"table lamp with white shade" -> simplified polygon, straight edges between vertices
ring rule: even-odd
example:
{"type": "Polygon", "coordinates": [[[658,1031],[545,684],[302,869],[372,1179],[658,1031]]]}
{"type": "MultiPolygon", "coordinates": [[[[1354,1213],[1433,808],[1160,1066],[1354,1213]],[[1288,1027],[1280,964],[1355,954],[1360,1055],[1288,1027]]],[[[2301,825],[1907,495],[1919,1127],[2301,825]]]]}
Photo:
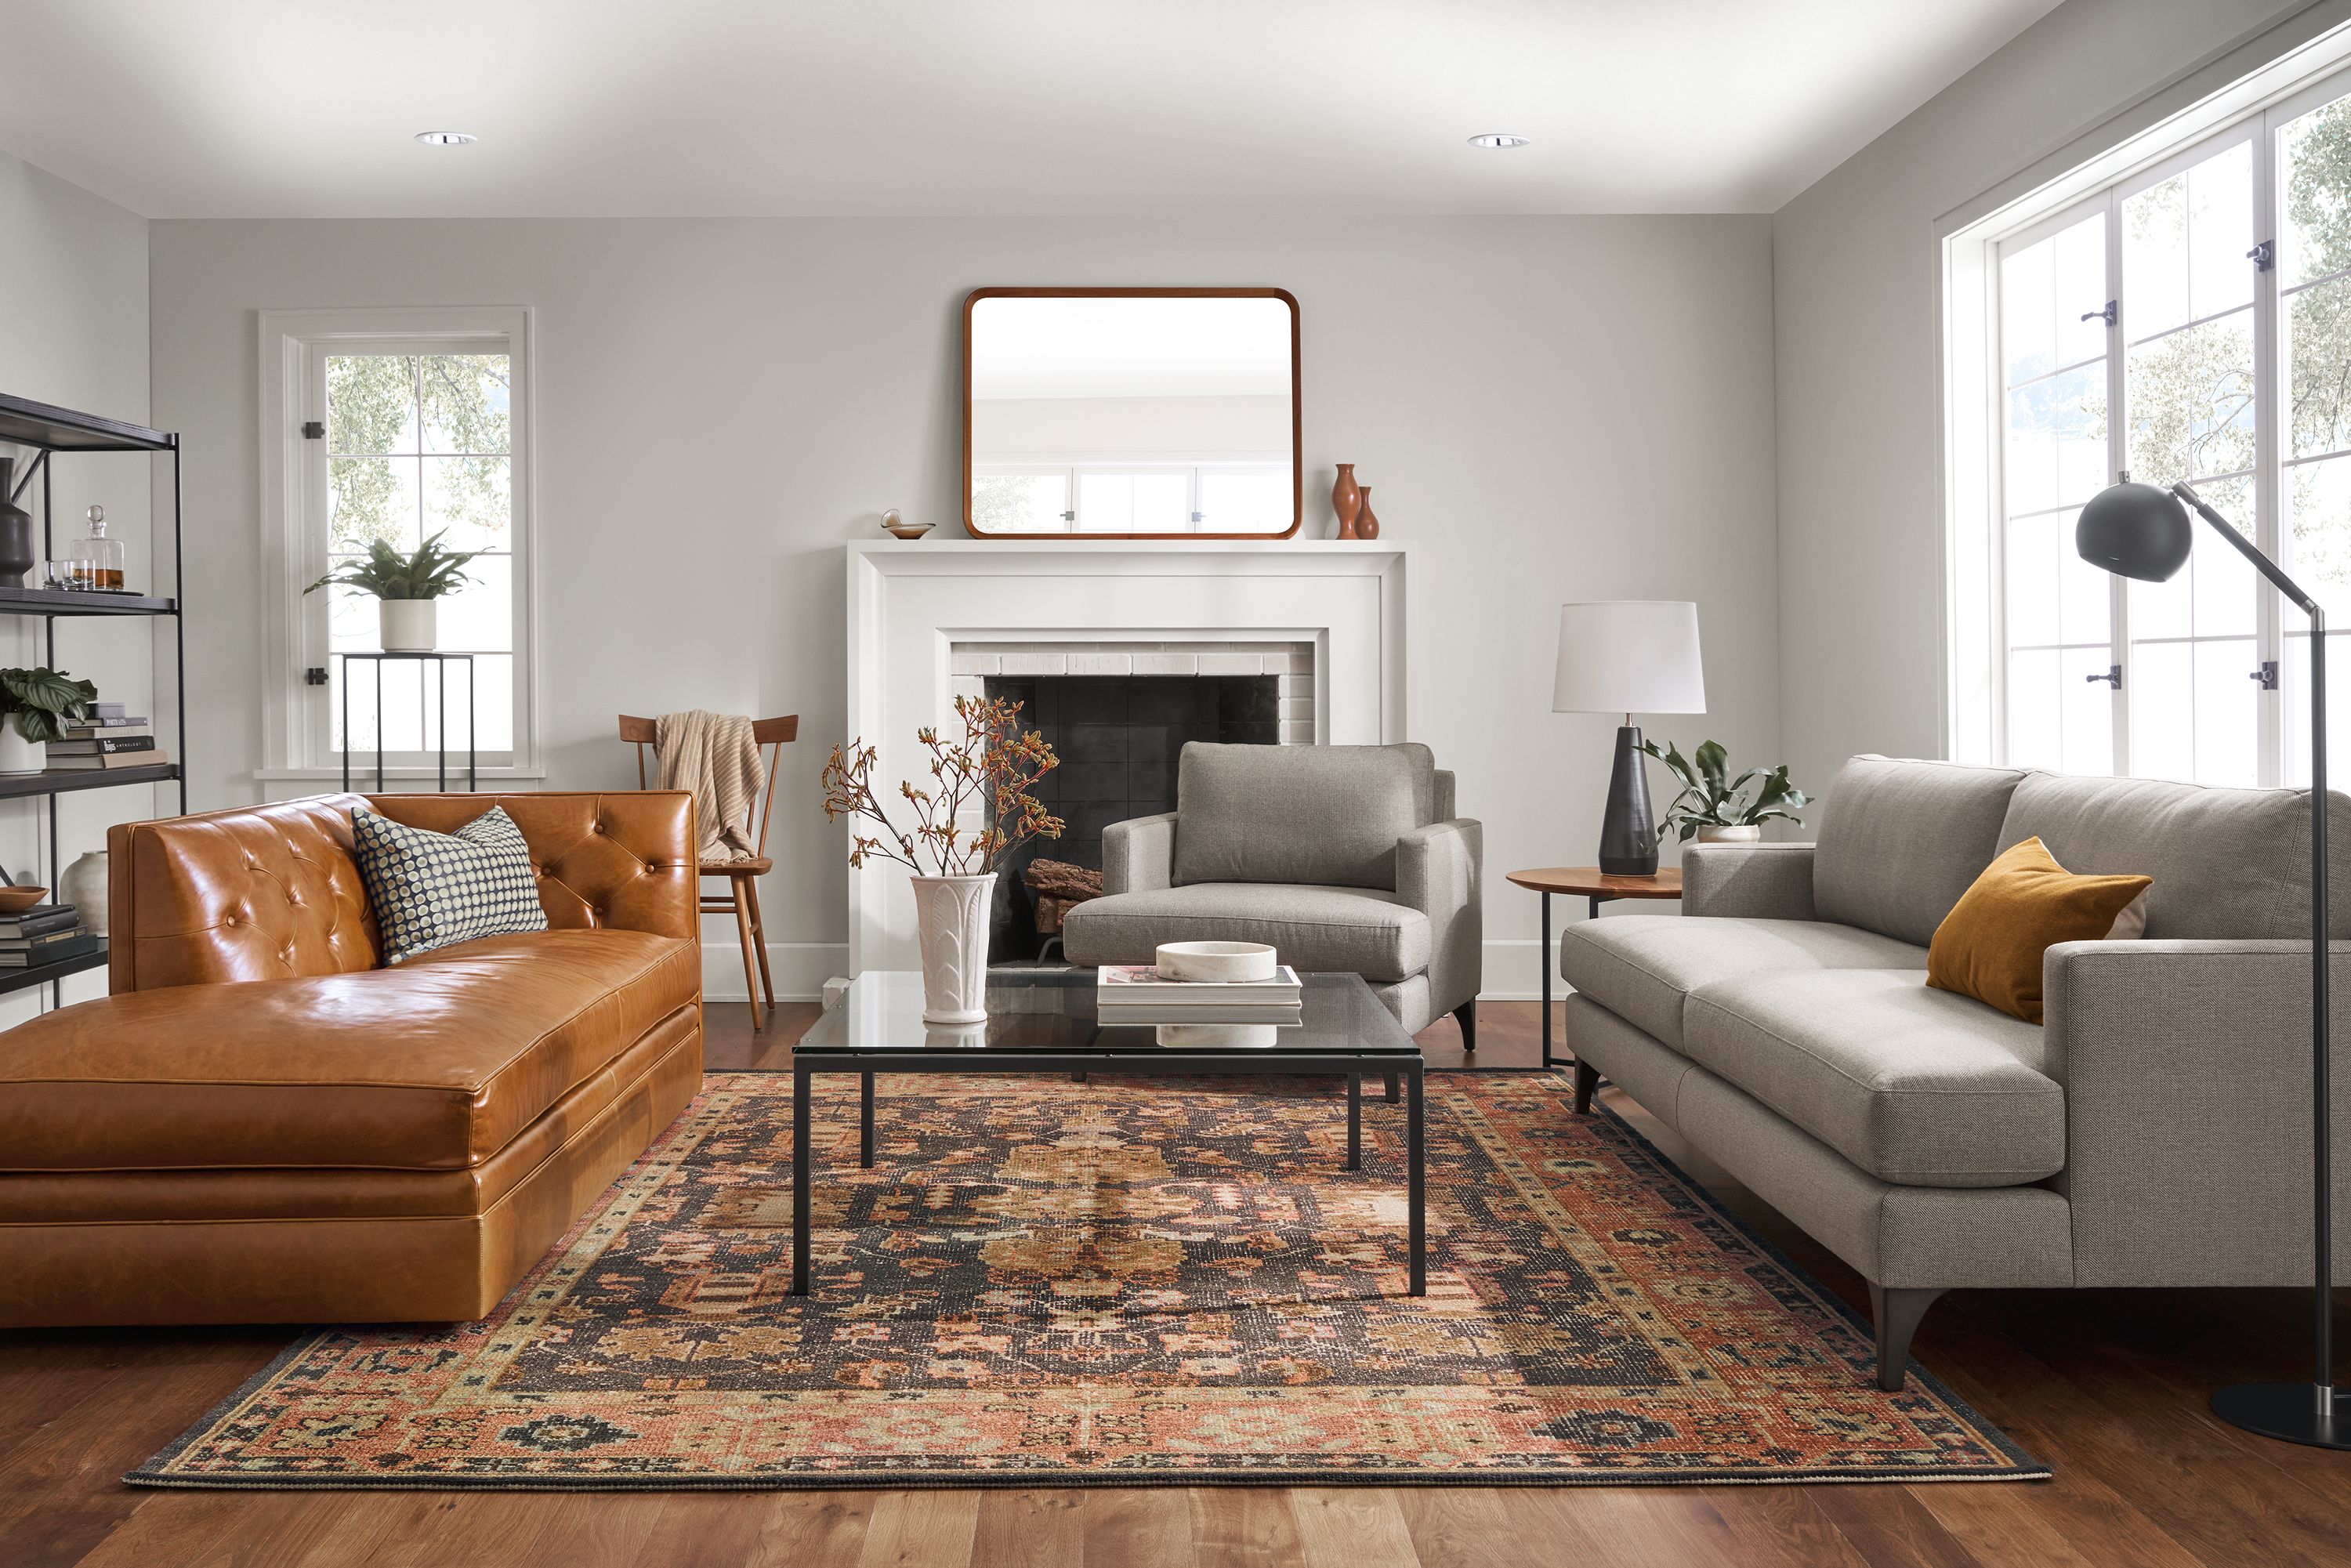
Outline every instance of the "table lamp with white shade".
{"type": "Polygon", "coordinates": [[[1617,731],[1614,759],[1601,833],[1598,864],[1605,874],[1649,875],[1657,870],[1657,843],[1635,714],[1703,714],[1705,703],[1697,607],[1692,601],[1575,601],[1562,606],[1554,686],[1554,712],[1621,712],[1625,722],[1617,731]]]}

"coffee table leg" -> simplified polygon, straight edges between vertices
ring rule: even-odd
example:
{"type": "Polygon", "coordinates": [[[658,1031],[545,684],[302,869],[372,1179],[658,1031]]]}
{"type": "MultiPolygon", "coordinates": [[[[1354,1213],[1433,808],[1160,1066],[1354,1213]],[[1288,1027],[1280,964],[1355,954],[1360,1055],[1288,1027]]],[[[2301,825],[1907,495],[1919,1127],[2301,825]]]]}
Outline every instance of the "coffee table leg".
{"type": "Polygon", "coordinates": [[[874,1164],[874,1112],[875,1075],[869,1071],[861,1074],[861,1167],[871,1169],[874,1164]]]}
{"type": "Polygon", "coordinates": [[[1399,1078],[1397,1073],[1391,1071],[1384,1074],[1384,1098],[1387,1103],[1397,1103],[1400,1097],[1399,1091],[1399,1078]]]}
{"type": "Polygon", "coordinates": [[[811,1074],[805,1066],[796,1066],[794,1077],[793,1136],[792,1281],[789,1294],[805,1297],[809,1292],[811,1204],[810,1096],[811,1074]]]}
{"type": "Polygon", "coordinates": [[[1361,1073],[1350,1073],[1347,1077],[1348,1122],[1348,1150],[1345,1169],[1351,1172],[1361,1169],[1361,1100],[1362,1082],[1361,1073]]]}
{"type": "Polygon", "coordinates": [[[1407,1132],[1410,1294],[1416,1297],[1426,1295],[1426,1239],[1424,1131],[1424,1082],[1422,1067],[1416,1062],[1408,1069],[1407,1132]]]}
{"type": "Polygon", "coordinates": [[[1553,956],[1551,917],[1551,894],[1547,892],[1541,894],[1541,956],[1539,962],[1541,973],[1541,1063],[1548,1071],[1553,1065],[1552,1044],[1552,980],[1553,956]]]}

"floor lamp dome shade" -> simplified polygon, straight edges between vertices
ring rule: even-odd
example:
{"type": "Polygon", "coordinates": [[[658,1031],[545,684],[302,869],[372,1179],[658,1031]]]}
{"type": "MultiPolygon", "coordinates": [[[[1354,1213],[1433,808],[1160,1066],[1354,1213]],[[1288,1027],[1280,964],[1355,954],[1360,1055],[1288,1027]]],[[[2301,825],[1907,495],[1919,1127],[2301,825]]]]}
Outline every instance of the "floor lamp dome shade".
{"type": "Polygon", "coordinates": [[[2185,506],[2171,492],[2144,484],[2125,481],[2101,491],[2084,506],[2076,526],[2076,551],[2085,561],[2123,577],[2152,581],[2168,580],[2188,562],[2193,541],[2193,523],[2185,506]]]}
{"type": "Polygon", "coordinates": [[[1598,855],[1601,871],[1618,875],[1651,875],[1656,871],[1656,840],[1640,746],[1642,733],[1631,721],[1636,713],[1703,713],[1705,699],[1697,607],[1690,601],[1600,601],[1567,603],[1561,610],[1552,708],[1558,712],[1613,712],[1622,714],[1598,855]]]}

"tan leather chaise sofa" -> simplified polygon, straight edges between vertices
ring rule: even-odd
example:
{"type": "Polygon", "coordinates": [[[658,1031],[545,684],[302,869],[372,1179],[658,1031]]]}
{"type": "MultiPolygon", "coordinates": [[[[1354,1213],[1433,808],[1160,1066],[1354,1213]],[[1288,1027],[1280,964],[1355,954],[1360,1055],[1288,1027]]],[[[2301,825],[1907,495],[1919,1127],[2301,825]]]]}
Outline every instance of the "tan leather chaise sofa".
{"type": "Polygon", "coordinates": [[[467,1321],[484,1315],[697,1092],[703,1066],[695,838],[690,795],[658,793],[336,796],[115,827],[110,833],[110,997],[48,1013],[0,1037],[0,1326],[279,1322],[467,1321]],[[350,810],[360,805],[412,825],[446,832],[497,804],[516,821],[529,846],[550,930],[460,943],[386,968],[351,847],[350,810]]]}

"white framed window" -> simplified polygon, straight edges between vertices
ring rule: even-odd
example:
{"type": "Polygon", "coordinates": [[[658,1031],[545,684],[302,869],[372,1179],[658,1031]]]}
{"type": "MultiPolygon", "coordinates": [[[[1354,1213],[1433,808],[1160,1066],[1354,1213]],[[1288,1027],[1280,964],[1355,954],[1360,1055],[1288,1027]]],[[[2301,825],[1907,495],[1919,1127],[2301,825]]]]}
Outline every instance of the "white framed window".
{"type": "Polygon", "coordinates": [[[489,777],[539,778],[533,659],[529,311],[517,308],[263,311],[261,337],[266,688],[263,778],[312,779],[340,775],[348,750],[354,779],[381,765],[388,777],[434,777],[444,744],[460,770],[470,732],[477,768],[489,777]],[[469,663],[351,659],[381,649],[376,601],[348,587],[308,588],[360,559],[379,541],[405,555],[434,538],[447,549],[471,555],[465,586],[438,601],[437,651],[471,655],[469,663]]]}
{"type": "MultiPolygon", "coordinates": [[[[2189,567],[2168,584],[2130,581],[2088,568],[2074,552],[2073,531],[2083,502],[2122,476],[2163,487],[2184,479],[2327,605],[2351,612],[2351,73],[2339,71],[2271,89],[2265,102],[2137,155],[2095,187],[1955,236],[1946,256],[1947,580],[1952,756],[2024,766],[2246,786],[2306,780],[2306,631],[2227,544],[2200,525],[2189,567]]],[[[2351,737],[2335,722],[2329,764],[2351,766],[2351,737]]]]}
{"type": "Polygon", "coordinates": [[[1290,526],[1294,515],[1293,492],[1288,463],[1252,461],[1176,461],[1113,464],[981,464],[973,469],[973,522],[987,532],[1228,533],[1275,533],[1290,526]]]}

